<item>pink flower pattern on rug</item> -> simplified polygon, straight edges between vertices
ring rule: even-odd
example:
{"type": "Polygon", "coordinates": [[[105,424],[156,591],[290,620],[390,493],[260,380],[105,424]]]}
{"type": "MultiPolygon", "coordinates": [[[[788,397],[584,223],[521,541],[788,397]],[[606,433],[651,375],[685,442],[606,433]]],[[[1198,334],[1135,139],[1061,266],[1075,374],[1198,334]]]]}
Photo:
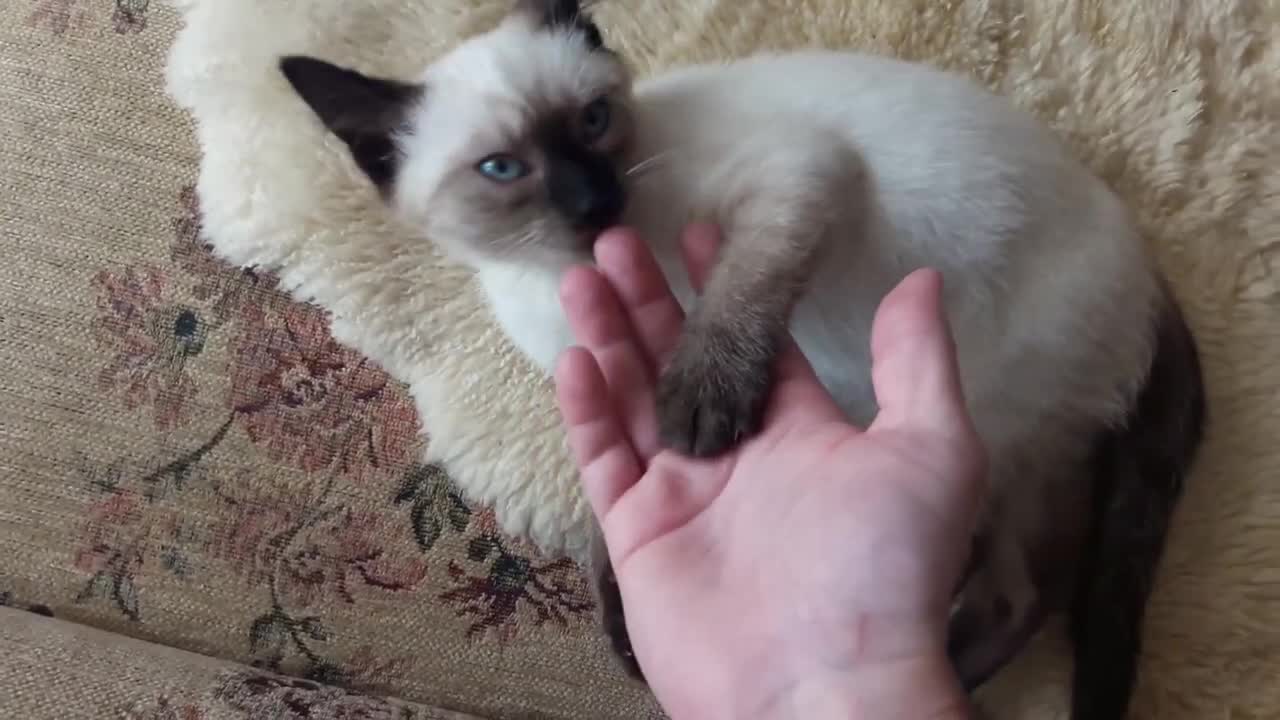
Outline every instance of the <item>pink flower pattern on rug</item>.
{"type": "MultiPolygon", "coordinates": [[[[549,558],[500,530],[491,509],[474,507],[462,497],[442,468],[417,462],[425,437],[407,389],[370,360],[333,340],[325,312],[282,294],[267,268],[232,268],[215,257],[204,237],[197,194],[191,185],[177,191],[167,262],[123,262],[98,270],[88,284],[94,312],[88,331],[99,354],[102,400],[152,428],[153,450],[132,450],[109,462],[82,459],[79,486],[85,497],[80,535],[67,566],[83,580],[73,606],[145,625],[165,607],[150,600],[153,586],[199,583],[212,576],[243,588],[241,658],[263,669],[359,689],[390,687],[415,670],[414,657],[345,634],[344,608],[406,608],[427,602],[455,620],[457,637],[468,643],[513,643],[535,628],[591,624],[593,605],[578,566],[564,558],[549,558]]],[[[311,685],[275,685],[246,681],[227,697],[247,709],[305,696],[334,707],[366,707],[350,696],[311,693],[311,685]]],[[[151,716],[185,720],[199,708],[158,698],[151,716]]],[[[4,604],[22,604],[0,587],[4,604]]]]}
{"type": "Polygon", "coordinates": [[[310,472],[332,469],[359,480],[404,464],[417,433],[416,413],[406,392],[371,362],[331,339],[326,318],[312,307],[291,304],[278,313],[254,313],[241,324],[232,372],[230,405],[251,439],[268,450],[273,458],[310,472]]]}
{"type": "Polygon", "coordinates": [[[153,266],[129,266],[119,270],[102,270],[94,276],[98,313],[93,328],[95,342],[112,356],[98,377],[102,389],[118,391],[129,409],[150,406],[157,430],[168,430],[186,422],[189,404],[196,394],[196,384],[186,365],[190,358],[202,353],[206,330],[199,314],[193,309],[182,305],[171,297],[169,280],[163,271],[153,266]]]}
{"type": "Polygon", "coordinates": [[[109,0],[109,6],[106,0],[21,0],[29,3],[31,7],[26,18],[26,23],[29,27],[46,28],[53,37],[74,36],[91,31],[97,27],[110,27],[113,32],[122,35],[138,34],[146,30],[151,0],[109,0]],[[110,6],[110,13],[105,11],[110,6]]]}

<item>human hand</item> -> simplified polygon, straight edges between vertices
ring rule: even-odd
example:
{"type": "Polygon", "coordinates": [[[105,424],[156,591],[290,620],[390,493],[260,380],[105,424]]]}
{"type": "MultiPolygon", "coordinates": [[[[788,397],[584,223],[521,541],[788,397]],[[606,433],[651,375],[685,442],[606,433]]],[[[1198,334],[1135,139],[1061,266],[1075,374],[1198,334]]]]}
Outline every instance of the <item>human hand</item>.
{"type": "MultiPolygon", "coordinates": [[[[631,231],[608,232],[596,243],[597,268],[574,268],[563,279],[562,301],[580,346],[567,351],[556,369],[558,400],[587,497],[600,522],[625,606],[628,635],[651,688],[673,718],[963,717],[965,702],[945,657],[945,627],[950,601],[966,560],[982,490],[984,456],[962,403],[952,343],[940,309],[940,276],[920,270],[904,280],[881,304],[872,333],[872,377],[880,412],[865,432],[848,423],[792,342],[778,362],[775,387],[761,432],[724,456],[699,461],[659,447],[654,400],[654,378],[680,332],[683,316],[646,246],[631,231]]],[[[718,231],[695,225],[685,233],[686,260],[698,288],[715,254],[718,231]]]]}

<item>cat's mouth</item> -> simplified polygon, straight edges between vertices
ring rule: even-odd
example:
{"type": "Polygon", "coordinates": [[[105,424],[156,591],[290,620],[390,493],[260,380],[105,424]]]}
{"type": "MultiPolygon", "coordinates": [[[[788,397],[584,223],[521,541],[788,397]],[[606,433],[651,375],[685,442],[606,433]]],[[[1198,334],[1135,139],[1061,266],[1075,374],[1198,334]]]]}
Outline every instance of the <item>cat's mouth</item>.
{"type": "Polygon", "coordinates": [[[591,250],[599,237],[613,226],[582,225],[578,225],[573,228],[574,234],[578,248],[587,251],[591,250]]]}

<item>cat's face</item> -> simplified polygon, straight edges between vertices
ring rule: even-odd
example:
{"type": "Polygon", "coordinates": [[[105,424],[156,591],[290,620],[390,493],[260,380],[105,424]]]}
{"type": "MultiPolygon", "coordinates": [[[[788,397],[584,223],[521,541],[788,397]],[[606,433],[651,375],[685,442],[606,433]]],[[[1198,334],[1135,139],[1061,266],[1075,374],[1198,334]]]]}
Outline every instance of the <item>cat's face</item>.
{"type": "Polygon", "coordinates": [[[330,129],[347,142],[358,164],[401,215],[457,256],[474,263],[499,257],[527,263],[585,255],[598,232],[620,221],[626,200],[620,163],[631,135],[630,78],[621,61],[603,46],[598,31],[573,0],[522,0],[496,29],[466,41],[431,65],[418,85],[370,77],[311,58],[287,57],[280,66],[289,81],[330,129]]]}

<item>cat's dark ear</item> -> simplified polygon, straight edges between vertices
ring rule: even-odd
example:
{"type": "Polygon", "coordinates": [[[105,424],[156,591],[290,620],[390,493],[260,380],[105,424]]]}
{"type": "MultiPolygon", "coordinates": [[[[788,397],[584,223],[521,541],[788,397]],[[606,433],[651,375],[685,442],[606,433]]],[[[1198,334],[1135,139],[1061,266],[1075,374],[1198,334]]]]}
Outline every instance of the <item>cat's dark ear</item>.
{"type": "Polygon", "coordinates": [[[598,28],[583,8],[580,0],[516,0],[514,12],[527,18],[537,26],[552,29],[575,30],[581,33],[588,46],[594,50],[603,49],[603,38],[598,28]]]}
{"type": "Polygon", "coordinates": [[[357,164],[381,191],[386,191],[395,177],[399,159],[392,135],[406,125],[409,112],[423,94],[422,86],[373,77],[314,58],[302,56],[287,56],[280,61],[280,69],[294,89],[327,127],[348,145],[357,164]]]}

